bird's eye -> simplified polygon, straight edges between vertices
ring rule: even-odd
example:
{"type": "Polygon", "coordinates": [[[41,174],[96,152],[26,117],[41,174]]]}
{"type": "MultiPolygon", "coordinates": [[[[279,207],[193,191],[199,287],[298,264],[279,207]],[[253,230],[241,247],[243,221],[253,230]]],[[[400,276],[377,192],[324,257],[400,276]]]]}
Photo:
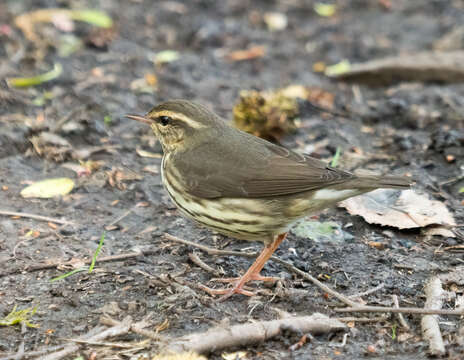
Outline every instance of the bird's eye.
{"type": "Polygon", "coordinates": [[[167,116],[160,116],[158,119],[160,124],[163,126],[165,126],[171,123],[172,120],[171,117],[167,116]]]}

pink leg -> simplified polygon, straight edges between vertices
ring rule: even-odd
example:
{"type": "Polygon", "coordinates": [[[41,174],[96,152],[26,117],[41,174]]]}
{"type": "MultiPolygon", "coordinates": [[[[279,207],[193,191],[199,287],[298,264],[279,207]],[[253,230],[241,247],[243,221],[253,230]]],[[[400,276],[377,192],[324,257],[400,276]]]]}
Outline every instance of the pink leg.
{"type": "Polygon", "coordinates": [[[266,281],[271,281],[275,282],[278,278],[268,277],[264,277],[260,275],[260,272],[266,263],[281,243],[286,237],[287,233],[284,233],[277,236],[273,242],[265,247],[255,261],[243,276],[239,278],[219,279],[219,281],[230,282],[234,283],[233,287],[229,289],[212,289],[202,285],[201,288],[212,295],[225,295],[218,299],[218,301],[223,301],[236,293],[251,296],[255,295],[251,292],[243,289],[244,285],[249,281],[255,280],[266,281]]]}

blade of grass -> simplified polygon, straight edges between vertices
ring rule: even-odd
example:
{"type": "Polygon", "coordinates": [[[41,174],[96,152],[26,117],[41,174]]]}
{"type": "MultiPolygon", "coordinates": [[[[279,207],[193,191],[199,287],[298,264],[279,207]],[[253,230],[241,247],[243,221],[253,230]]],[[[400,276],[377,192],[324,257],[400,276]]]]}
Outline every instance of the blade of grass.
{"type": "Polygon", "coordinates": [[[70,17],[74,20],[83,21],[94,25],[100,27],[106,28],[110,28],[113,24],[112,19],[104,12],[97,10],[87,9],[89,10],[72,10],[70,13],[70,17]]]}
{"type": "Polygon", "coordinates": [[[61,275],[57,277],[50,279],[50,282],[54,282],[60,280],[61,280],[74,274],[80,272],[87,270],[87,266],[83,267],[80,268],[76,269],[75,269],[67,273],[61,275]]]}
{"type": "Polygon", "coordinates": [[[99,244],[93,256],[92,261],[88,270],[88,274],[92,272],[96,262],[97,257],[103,245],[105,237],[106,232],[103,232],[100,239],[99,244]]]}
{"type": "Polygon", "coordinates": [[[60,76],[63,70],[61,63],[56,63],[53,69],[49,72],[32,77],[25,77],[7,78],[7,82],[10,87],[26,87],[38,85],[55,79],[60,76]]]}
{"type": "Polygon", "coordinates": [[[331,167],[337,167],[341,153],[341,148],[339,147],[337,147],[336,152],[330,164],[331,167]]]}

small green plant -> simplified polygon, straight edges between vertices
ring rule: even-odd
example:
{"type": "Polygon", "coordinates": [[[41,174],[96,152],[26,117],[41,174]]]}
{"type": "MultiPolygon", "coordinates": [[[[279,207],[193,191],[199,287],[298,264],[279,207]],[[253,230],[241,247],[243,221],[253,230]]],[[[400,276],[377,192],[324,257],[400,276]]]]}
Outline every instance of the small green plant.
{"type": "Polygon", "coordinates": [[[100,252],[104,242],[106,232],[103,232],[100,238],[99,244],[92,258],[92,260],[90,266],[83,266],[61,275],[57,277],[51,279],[50,282],[54,282],[68,277],[76,273],[88,270],[88,273],[91,273],[93,271],[99,252],[100,252]]]}
{"type": "Polygon", "coordinates": [[[331,167],[337,167],[341,153],[341,148],[339,147],[337,147],[336,152],[330,164],[331,167]]]}
{"type": "Polygon", "coordinates": [[[15,305],[13,309],[10,313],[0,320],[0,325],[7,326],[24,323],[28,327],[35,328],[40,326],[32,323],[28,320],[34,315],[37,310],[37,306],[16,311],[18,305],[15,305]]]}

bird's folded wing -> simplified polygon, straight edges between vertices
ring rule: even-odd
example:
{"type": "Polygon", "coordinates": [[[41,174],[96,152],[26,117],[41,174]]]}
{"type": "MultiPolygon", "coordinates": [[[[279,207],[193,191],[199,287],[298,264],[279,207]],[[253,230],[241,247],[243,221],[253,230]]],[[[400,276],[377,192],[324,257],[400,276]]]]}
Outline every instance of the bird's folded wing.
{"type": "Polygon", "coordinates": [[[328,186],[342,183],[354,178],[354,174],[332,168],[325,163],[309,156],[297,154],[279,146],[263,141],[260,148],[261,152],[257,154],[252,149],[244,153],[244,149],[232,152],[226,151],[227,160],[221,155],[221,150],[201,157],[206,159],[202,165],[192,159],[200,154],[194,154],[178,159],[182,168],[187,170],[184,177],[181,181],[189,194],[202,198],[217,198],[221,197],[236,198],[244,197],[251,198],[272,197],[291,194],[320,189],[328,186]]]}

